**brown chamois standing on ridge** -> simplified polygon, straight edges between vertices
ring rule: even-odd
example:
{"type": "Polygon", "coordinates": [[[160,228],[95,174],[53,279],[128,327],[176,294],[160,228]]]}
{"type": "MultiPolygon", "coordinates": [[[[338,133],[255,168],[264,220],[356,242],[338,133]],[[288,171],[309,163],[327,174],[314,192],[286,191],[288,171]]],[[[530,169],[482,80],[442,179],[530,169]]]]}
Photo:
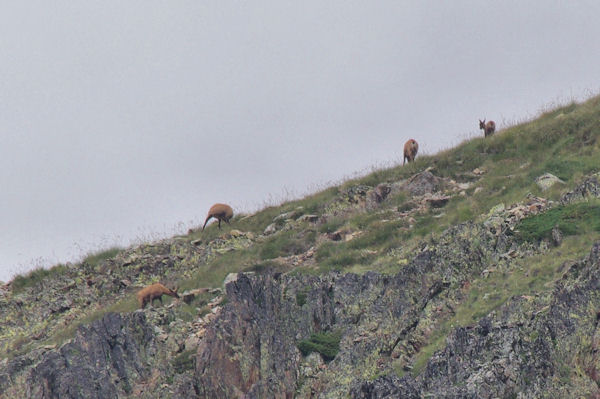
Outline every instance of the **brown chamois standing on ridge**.
{"type": "Polygon", "coordinates": [[[479,120],[479,128],[483,130],[484,130],[484,137],[487,137],[493,135],[495,131],[496,126],[494,121],[491,120],[486,123],[485,118],[483,121],[479,120]]]}
{"type": "Polygon", "coordinates": [[[225,221],[228,225],[230,220],[233,216],[233,211],[230,205],[217,203],[210,208],[202,230],[204,230],[207,223],[213,217],[219,220],[218,224],[219,230],[221,225],[221,221],[225,221]]]}
{"type": "Polygon", "coordinates": [[[179,296],[176,289],[172,290],[166,287],[160,283],[155,283],[144,288],[139,291],[136,296],[141,308],[145,308],[148,303],[152,304],[155,299],[159,299],[162,305],[162,295],[167,295],[171,296],[175,298],[179,298],[179,296]]]}
{"type": "Polygon", "coordinates": [[[403,166],[407,161],[409,162],[413,162],[417,154],[418,150],[418,144],[414,139],[410,139],[405,143],[404,148],[404,155],[403,166]]]}

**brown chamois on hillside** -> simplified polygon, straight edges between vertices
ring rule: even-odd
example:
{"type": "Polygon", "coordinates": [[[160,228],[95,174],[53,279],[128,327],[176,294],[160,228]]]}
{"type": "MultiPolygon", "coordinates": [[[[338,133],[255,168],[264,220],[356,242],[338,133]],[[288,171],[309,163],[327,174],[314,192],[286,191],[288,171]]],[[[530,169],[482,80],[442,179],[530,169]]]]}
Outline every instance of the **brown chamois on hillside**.
{"type": "Polygon", "coordinates": [[[233,216],[233,211],[230,205],[217,203],[210,208],[202,230],[204,230],[207,223],[213,217],[219,220],[218,224],[219,230],[221,226],[221,221],[223,221],[230,225],[230,220],[233,216]]]}
{"type": "Polygon", "coordinates": [[[484,137],[487,137],[493,135],[495,131],[496,126],[494,121],[491,120],[486,123],[485,118],[483,121],[479,120],[479,128],[483,130],[484,130],[484,137]]]}
{"type": "Polygon", "coordinates": [[[139,291],[136,295],[141,308],[145,308],[148,303],[152,304],[155,299],[159,299],[162,305],[162,295],[167,295],[171,296],[175,298],[179,298],[179,296],[176,289],[172,290],[166,287],[160,283],[155,283],[144,288],[139,291]]]}
{"type": "Polygon", "coordinates": [[[409,162],[413,162],[417,154],[418,150],[418,144],[414,139],[410,139],[405,143],[404,148],[404,155],[403,166],[407,161],[409,162]]]}

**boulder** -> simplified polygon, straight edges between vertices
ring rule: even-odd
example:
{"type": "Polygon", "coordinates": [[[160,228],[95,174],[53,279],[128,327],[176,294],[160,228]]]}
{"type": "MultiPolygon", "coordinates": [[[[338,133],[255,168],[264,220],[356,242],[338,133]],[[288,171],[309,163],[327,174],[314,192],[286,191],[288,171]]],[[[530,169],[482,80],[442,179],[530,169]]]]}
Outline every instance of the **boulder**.
{"type": "Polygon", "coordinates": [[[546,191],[547,190],[553,186],[558,183],[562,184],[566,183],[559,178],[549,173],[546,173],[536,178],[536,183],[538,186],[542,191],[546,191]]]}
{"type": "Polygon", "coordinates": [[[277,232],[277,225],[276,223],[272,223],[266,227],[263,233],[265,236],[273,234],[276,232],[277,232]]]}
{"type": "Polygon", "coordinates": [[[451,197],[450,196],[440,195],[436,195],[431,197],[425,199],[425,200],[429,205],[430,207],[435,208],[439,208],[443,207],[447,204],[451,197]]]}
{"type": "Polygon", "coordinates": [[[555,246],[560,246],[560,245],[562,242],[563,236],[561,231],[558,226],[557,224],[552,230],[551,235],[552,233],[552,241],[555,246]]]}
{"type": "Polygon", "coordinates": [[[297,219],[298,221],[303,222],[309,222],[314,223],[318,221],[319,217],[318,215],[310,214],[305,214],[307,215],[303,215],[297,219]]]}
{"type": "Polygon", "coordinates": [[[125,316],[114,313],[108,313],[102,318],[85,327],[80,327],[74,340],[58,349],[47,352],[42,359],[31,371],[28,380],[29,397],[44,398],[69,398],[74,397],[83,398],[120,397],[131,393],[134,380],[151,377],[144,356],[151,354],[154,343],[154,335],[151,327],[147,324],[144,312],[136,312],[125,316]]]}
{"type": "Polygon", "coordinates": [[[427,193],[433,193],[438,191],[442,189],[443,183],[443,179],[434,175],[430,172],[426,170],[411,177],[405,184],[405,188],[411,195],[415,196],[419,195],[423,195],[427,193]]]}
{"type": "Polygon", "coordinates": [[[598,173],[585,179],[585,181],[577,186],[574,190],[568,192],[561,197],[560,202],[563,205],[583,200],[587,197],[593,197],[600,198],[600,184],[598,180],[598,173]]]}

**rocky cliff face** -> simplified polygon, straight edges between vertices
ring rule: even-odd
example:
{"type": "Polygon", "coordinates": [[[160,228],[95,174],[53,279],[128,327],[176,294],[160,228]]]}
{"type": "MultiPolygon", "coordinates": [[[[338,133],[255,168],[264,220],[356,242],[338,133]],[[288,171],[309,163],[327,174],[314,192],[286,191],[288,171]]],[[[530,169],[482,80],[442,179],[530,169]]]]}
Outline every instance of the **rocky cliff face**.
{"type": "Polygon", "coordinates": [[[195,378],[201,397],[233,397],[246,396],[250,398],[277,397],[292,397],[295,391],[301,357],[296,345],[300,337],[307,336],[312,330],[329,330],[334,326],[335,320],[331,295],[331,282],[326,279],[315,278],[304,281],[292,281],[279,274],[252,276],[240,274],[237,279],[227,285],[228,302],[221,314],[209,328],[200,346],[196,362],[195,378]],[[301,308],[297,303],[295,293],[305,287],[310,287],[306,303],[301,308]]]}
{"type": "Polygon", "coordinates": [[[244,396],[248,398],[310,396],[343,397],[349,393],[348,385],[384,373],[394,372],[393,365],[408,365],[436,324],[445,317],[449,302],[461,301],[456,292],[472,274],[479,274],[495,253],[495,240],[486,237],[486,230],[467,223],[449,231],[433,248],[426,247],[398,274],[392,277],[369,272],[361,276],[353,274],[334,274],[318,277],[270,275],[252,276],[242,275],[227,286],[228,302],[217,321],[211,325],[198,353],[196,378],[202,397],[233,397],[244,396]],[[321,359],[304,359],[297,347],[299,341],[309,337],[311,332],[342,331],[340,351],[332,362],[326,363],[321,359]],[[306,302],[300,306],[296,297],[306,289],[306,302]]]}
{"type": "Polygon", "coordinates": [[[506,397],[539,398],[597,397],[599,378],[598,341],[600,337],[598,329],[600,302],[600,243],[595,243],[588,258],[571,265],[549,294],[531,298],[517,297],[479,321],[477,325],[455,329],[447,338],[446,347],[431,358],[423,374],[417,378],[408,376],[402,379],[391,377],[383,377],[355,385],[352,390],[352,397],[368,398],[417,397],[427,396],[445,398],[487,398],[506,397]]]}
{"type": "Polygon", "coordinates": [[[600,243],[596,243],[587,258],[572,264],[548,294],[535,297],[516,297],[472,326],[457,328],[447,338],[445,348],[431,358],[420,376],[397,377],[389,367],[395,358],[408,357],[419,349],[419,343],[428,332],[421,324],[435,325],[437,317],[427,313],[449,301],[453,285],[464,283],[461,277],[482,269],[485,249],[464,248],[460,253],[473,255],[466,264],[443,258],[452,251],[423,252],[403,274],[391,277],[368,273],[362,276],[347,274],[308,279],[279,276],[241,276],[228,286],[228,304],[207,335],[199,351],[195,376],[201,397],[340,397],[373,398],[419,397],[478,398],[517,397],[526,398],[592,396],[598,391],[600,361],[598,356],[600,293],[600,243]],[[312,331],[332,331],[337,329],[343,331],[338,355],[330,362],[304,358],[295,346],[312,331]],[[294,295],[305,286],[311,287],[305,304],[299,307],[294,295]],[[446,271],[447,282],[430,277],[446,271]],[[472,266],[453,270],[452,265],[472,266]],[[371,380],[379,373],[385,375],[371,380]]]}
{"type": "MultiPolygon", "coordinates": [[[[546,247],[533,248],[515,241],[510,231],[526,212],[536,212],[548,206],[547,202],[534,198],[525,204],[496,211],[481,224],[466,223],[447,230],[439,239],[427,242],[401,272],[393,276],[375,274],[331,274],[319,277],[280,275],[241,275],[227,286],[228,302],[199,348],[195,378],[201,397],[354,397],[358,398],[433,397],[489,398],[502,397],[570,397],[596,394],[598,390],[597,326],[600,307],[600,243],[596,243],[586,259],[566,264],[563,276],[545,295],[512,297],[505,305],[480,318],[475,325],[457,328],[451,331],[442,350],[433,355],[420,375],[397,377],[398,370],[411,370],[416,356],[432,334],[464,299],[465,289],[474,278],[486,273],[490,267],[507,271],[515,267],[515,257],[531,256],[546,247]],[[304,357],[297,348],[300,341],[309,337],[311,332],[342,331],[339,352],[331,363],[312,355],[304,357]],[[298,304],[298,293],[306,292],[306,301],[298,304]]],[[[566,202],[584,187],[598,187],[593,177],[562,199],[566,202]]]]}
{"type": "Polygon", "coordinates": [[[160,326],[168,329],[169,320],[173,319],[172,311],[165,309],[152,315],[151,321],[143,311],[126,314],[109,313],[99,320],[79,328],[74,339],[58,348],[47,347],[4,362],[0,377],[1,397],[54,398],[98,398],[131,397],[149,398],[162,397],[192,397],[196,395],[190,375],[186,376],[176,369],[173,353],[160,334],[160,326]]]}
{"type": "Polygon", "coordinates": [[[80,329],[75,339],[58,350],[49,352],[37,366],[33,368],[27,379],[28,396],[41,398],[64,397],[112,397],[132,392],[132,382],[137,379],[144,379],[150,376],[149,369],[144,367],[143,356],[153,356],[156,351],[152,329],[147,323],[143,313],[136,313],[129,317],[123,317],[114,313],[110,313],[100,320],[80,329]]]}
{"type": "MultiPolygon", "coordinates": [[[[600,375],[598,318],[600,307],[600,243],[594,243],[585,259],[569,258],[559,266],[535,294],[504,297],[495,292],[515,274],[525,276],[539,271],[525,267],[533,258],[560,254],[562,237],[530,242],[517,239],[515,228],[525,217],[600,195],[598,176],[592,176],[555,202],[533,196],[510,206],[500,204],[476,220],[452,226],[441,233],[425,237],[409,250],[391,251],[377,265],[395,273],[322,273],[298,272],[294,266],[316,264],[315,248],[304,249],[256,271],[229,275],[223,296],[215,289],[203,307],[192,301],[206,289],[184,292],[181,301],[165,306],[132,311],[109,312],[92,322],[82,324],[71,339],[57,345],[44,345],[0,360],[0,398],[104,398],[108,397],[165,398],[197,397],[202,398],[424,398],[540,398],[599,397],[600,375]],[[468,323],[458,319],[477,295],[494,297],[498,303],[473,311],[468,323]],[[487,289],[477,294],[476,282],[487,289]]],[[[130,287],[155,276],[189,275],[191,269],[204,267],[209,257],[264,243],[269,237],[357,212],[378,212],[387,199],[402,191],[410,193],[411,207],[397,207],[384,215],[407,219],[416,218],[424,208],[443,208],[453,196],[464,196],[464,186],[424,171],[402,182],[352,186],[329,203],[322,215],[288,213],[276,216],[260,236],[236,231],[204,243],[175,239],[127,251],[97,266],[68,271],[48,284],[44,295],[35,287],[16,295],[3,294],[0,312],[8,321],[0,327],[0,342],[8,341],[11,327],[24,334],[30,322],[36,341],[48,336],[47,329],[69,323],[77,312],[105,300],[131,297],[130,287]]],[[[341,230],[323,232],[318,240],[340,242],[356,239],[363,232],[341,230]]]]}

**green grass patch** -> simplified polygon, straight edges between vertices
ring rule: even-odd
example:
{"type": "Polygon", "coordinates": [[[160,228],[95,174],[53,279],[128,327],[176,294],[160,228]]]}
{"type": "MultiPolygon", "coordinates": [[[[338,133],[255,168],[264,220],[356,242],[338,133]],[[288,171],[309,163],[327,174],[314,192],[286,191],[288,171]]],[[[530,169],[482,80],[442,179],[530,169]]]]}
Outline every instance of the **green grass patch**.
{"type": "Polygon", "coordinates": [[[244,272],[264,273],[273,272],[283,272],[287,269],[286,265],[276,261],[272,260],[265,260],[267,261],[262,261],[244,269],[241,271],[244,272]]]}
{"type": "Polygon", "coordinates": [[[273,259],[282,256],[298,255],[306,251],[315,243],[316,237],[316,232],[312,231],[305,231],[298,233],[298,231],[290,230],[291,231],[282,232],[275,235],[264,243],[259,250],[260,259],[263,260],[273,259]]]}
{"type": "Polygon", "coordinates": [[[102,262],[109,259],[113,258],[122,251],[122,248],[117,247],[113,247],[96,253],[90,254],[84,258],[82,262],[93,267],[97,266],[102,262]]]}
{"type": "MultiPolygon", "coordinates": [[[[23,275],[18,275],[13,278],[12,285],[13,293],[18,294],[27,288],[36,286],[45,280],[51,278],[67,273],[69,271],[69,267],[63,264],[59,264],[49,268],[39,267],[23,275]]],[[[122,249],[115,247],[89,255],[80,263],[95,266],[104,260],[109,259],[117,255],[122,249]]]]}
{"type": "Polygon", "coordinates": [[[349,246],[352,241],[339,243],[331,242],[325,242],[317,249],[316,258],[320,272],[322,273],[334,270],[337,271],[341,271],[355,265],[364,265],[370,263],[374,259],[375,254],[363,249],[354,249],[349,246]]]}
{"type": "Polygon", "coordinates": [[[294,230],[273,234],[261,244],[257,243],[247,248],[243,248],[221,254],[210,259],[207,264],[203,265],[184,279],[178,282],[181,291],[201,287],[220,287],[227,274],[243,271],[251,271],[258,272],[280,268],[281,266],[271,260],[280,256],[288,256],[304,252],[314,244],[316,237],[316,232],[310,231],[299,232],[294,230]]]}
{"type": "Polygon", "coordinates": [[[240,271],[248,268],[260,263],[257,246],[228,252],[211,259],[206,265],[202,265],[198,270],[194,272],[187,278],[179,282],[180,286],[180,290],[193,289],[199,287],[220,287],[222,284],[227,274],[240,271]]]}
{"type": "Polygon", "coordinates": [[[600,202],[596,201],[590,202],[586,201],[578,203],[555,207],[543,213],[531,216],[522,220],[516,227],[517,234],[520,239],[524,241],[535,241],[551,237],[552,230],[556,225],[564,235],[571,235],[582,234],[593,231],[600,231],[600,202]]]}
{"type": "Polygon", "coordinates": [[[329,220],[321,225],[319,228],[319,232],[322,233],[330,233],[335,231],[342,227],[346,222],[346,219],[345,219],[341,217],[334,217],[329,220]]]}
{"type": "Polygon", "coordinates": [[[37,286],[39,284],[45,279],[62,274],[65,274],[68,270],[68,266],[60,264],[48,269],[40,267],[33,270],[24,275],[19,275],[14,278],[12,284],[12,289],[14,294],[17,294],[29,287],[37,286]]]}
{"type": "Polygon", "coordinates": [[[333,360],[339,351],[339,345],[341,338],[341,330],[332,332],[312,333],[309,339],[301,340],[297,345],[302,354],[306,356],[313,352],[318,352],[323,356],[324,360],[329,361],[333,360]]]}

